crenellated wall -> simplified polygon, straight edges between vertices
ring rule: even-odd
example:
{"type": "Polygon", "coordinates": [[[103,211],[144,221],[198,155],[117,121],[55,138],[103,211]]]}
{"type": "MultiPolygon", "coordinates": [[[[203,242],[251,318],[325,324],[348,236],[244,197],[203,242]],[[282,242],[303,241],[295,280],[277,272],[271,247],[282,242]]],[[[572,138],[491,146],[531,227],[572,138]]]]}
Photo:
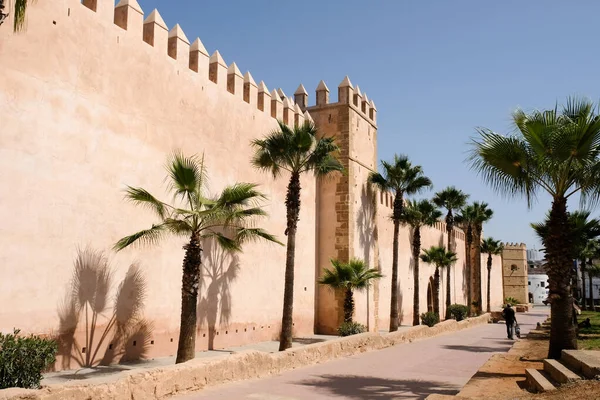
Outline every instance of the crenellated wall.
{"type": "MultiPolygon", "coordinates": [[[[318,181],[310,175],[302,177],[302,206],[297,238],[294,315],[294,331],[297,336],[334,331],[341,316],[340,298],[315,283],[331,258],[361,257],[387,275],[367,292],[356,295],[356,319],[373,330],[388,328],[391,264],[390,194],[376,192],[365,183],[370,172],[377,169],[377,110],[373,101],[346,77],[338,87],[338,102],[331,102],[326,84],[321,81],[315,89],[315,105],[309,105],[309,94],[302,84],[291,97],[279,89],[271,89],[234,63],[228,64],[217,49],[211,56],[200,39],[189,40],[179,24],[169,28],[156,10],[146,14],[135,0],[122,0],[115,6],[113,0],[37,0],[28,9],[26,31],[13,35],[10,20],[0,27],[0,194],[3,206],[0,210],[0,332],[20,328],[25,332],[50,334],[60,338],[59,369],[145,357],[172,355],[176,352],[180,311],[182,239],[168,239],[156,246],[114,253],[110,250],[117,239],[155,223],[152,214],[123,200],[125,185],[140,186],[166,200],[164,160],[175,149],[204,156],[208,171],[210,193],[216,193],[225,185],[241,181],[258,183],[268,197],[265,207],[270,217],[260,224],[284,241],[286,179],[275,180],[251,167],[251,141],[277,128],[277,119],[291,126],[313,120],[322,134],[336,136],[346,173],[318,181]],[[78,250],[86,248],[104,251],[109,260],[82,280],[75,267],[78,250]],[[88,307],[77,309],[72,287],[88,292],[88,307]],[[121,331],[117,330],[135,311],[144,317],[121,331]]],[[[261,243],[247,244],[241,254],[228,255],[209,242],[204,244],[204,261],[198,307],[198,352],[278,338],[283,296],[285,247],[261,243]]],[[[412,310],[412,276],[408,228],[401,229],[400,260],[403,323],[409,323],[412,310]]],[[[459,259],[452,280],[453,302],[464,302],[464,234],[457,229],[459,259]]],[[[446,240],[444,222],[423,231],[423,248],[446,240]]],[[[427,286],[432,267],[421,264],[421,311],[427,310],[427,286]]],[[[493,282],[502,276],[494,258],[493,282]]],[[[493,291],[493,306],[502,302],[493,291]]]]}

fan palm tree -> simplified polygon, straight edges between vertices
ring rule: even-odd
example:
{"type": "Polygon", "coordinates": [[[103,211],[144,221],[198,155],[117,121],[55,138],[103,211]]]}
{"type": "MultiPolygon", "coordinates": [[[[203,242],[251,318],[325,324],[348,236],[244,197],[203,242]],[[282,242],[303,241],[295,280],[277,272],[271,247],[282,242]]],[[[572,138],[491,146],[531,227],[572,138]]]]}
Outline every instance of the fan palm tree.
{"type": "Polygon", "coordinates": [[[168,234],[187,238],[183,263],[181,321],[176,363],[181,363],[194,358],[197,320],[197,303],[203,240],[213,237],[225,250],[240,251],[243,243],[259,239],[279,243],[276,238],[260,228],[252,227],[254,221],[258,218],[266,216],[266,212],[255,203],[266,197],[256,190],[255,184],[240,183],[227,187],[215,198],[205,197],[205,168],[204,161],[194,156],[187,157],[177,152],[172,155],[166,166],[170,188],[176,203],[171,205],[161,201],[144,189],[129,186],[126,190],[126,198],[135,204],[146,207],[155,213],[158,221],[149,228],[122,238],[115,244],[114,249],[119,251],[134,244],[143,245],[155,245],[168,234]]]}
{"type": "Polygon", "coordinates": [[[577,349],[576,331],[572,323],[573,300],[570,288],[571,274],[571,256],[574,243],[567,227],[568,223],[567,200],[578,192],[584,200],[597,200],[600,193],[600,182],[597,178],[600,168],[600,118],[593,102],[586,99],[569,98],[565,107],[527,113],[519,109],[513,113],[513,122],[517,129],[515,135],[505,136],[484,128],[478,129],[479,137],[473,141],[470,163],[492,187],[505,194],[525,196],[530,206],[539,191],[545,191],[553,198],[547,234],[543,242],[546,252],[547,270],[549,277],[549,293],[551,300],[551,328],[549,358],[560,358],[562,349],[577,349]]]}
{"type": "Polygon", "coordinates": [[[296,233],[300,210],[300,197],[301,189],[300,178],[303,173],[313,172],[318,178],[336,171],[344,171],[343,166],[334,155],[340,150],[331,137],[319,137],[316,127],[312,122],[307,121],[303,124],[292,128],[279,121],[279,129],[269,134],[265,138],[252,141],[255,151],[252,162],[256,168],[270,172],[276,179],[284,171],[290,174],[285,204],[286,208],[287,226],[285,232],[287,239],[284,295],[282,324],[279,350],[283,351],[291,347],[292,343],[294,275],[296,233]]]}
{"type": "Polygon", "coordinates": [[[425,200],[416,201],[411,199],[407,203],[401,216],[401,223],[413,227],[412,250],[412,254],[414,265],[413,271],[414,283],[413,312],[413,325],[420,325],[419,303],[420,299],[419,290],[419,281],[420,277],[419,272],[419,266],[421,246],[421,227],[426,226],[432,226],[438,221],[442,214],[431,201],[425,200]]]}
{"type": "MultiPolygon", "coordinates": [[[[436,206],[445,208],[447,212],[445,220],[448,240],[447,247],[450,251],[456,252],[455,238],[454,233],[454,218],[453,211],[464,207],[469,195],[454,187],[451,186],[435,194],[433,201],[436,206]]],[[[451,303],[450,290],[450,280],[451,282],[450,267],[447,270],[447,276],[448,288],[446,302],[447,304],[445,320],[451,318],[449,307],[451,303]]]]}
{"type": "Polygon", "coordinates": [[[344,263],[337,259],[330,261],[334,269],[326,269],[322,278],[318,279],[318,283],[329,286],[335,290],[341,289],[345,291],[344,308],[344,322],[352,322],[354,311],[354,304],[353,293],[355,290],[362,291],[371,285],[373,281],[382,277],[377,269],[369,269],[363,261],[358,259],[353,259],[348,263],[344,263]]]}
{"type": "MultiPolygon", "coordinates": [[[[571,257],[580,259],[582,275],[582,305],[584,309],[586,308],[585,283],[586,261],[590,258],[590,264],[596,253],[594,239],[600,235],[600,221],[596,219],[590,219],[591,212],[586,210],[577,210],[568,214],[568,219],[570,230],[570,235],[574,243],[571,257]]],[[[545,220],[539,223],[531,223],[532,227],[542,242],[548,233],[549,213],[547,213],[545,220]]],[[[578,282],[576,274],[573,279],[578,282]]]]}
{"type": "Polygon", "coordinates": [[[369,182],[378,186],[381,191],[390,191],[394,197],[392,219],[394,226],[392,268],[390,319],[390,332],[397,331],[399,324],[398,295],[398,264],[399,230],[404,207],[404,195],[409,195],[418,193],[422,190],[432,186],[431,180],[424,175],[421,166],[413,166],[407,156],[401,155],[402,156],[395,155],[392,164],[382,160],[383,174],[372,172],[369,177],[369,182]]]}
{"type": "Polygon", "coordinates": [[[439,316],[440,301],[439,297],[440,285],[440,268],[450,268],[457,260],[456,253],[449,251],[448,252],[444,246],[433,246],[423,251],[424,253],[420,255],[422,261],[436,266],[434,276],[434,312],[439,316]]]}
{"type": "Polygon", "coordinates": [[[466,273],[464,278],[467,282],[467,301],[470,315],[473,312],[472,273],[473,268],[472,263],[471,251],[473,246],[473,228],[476,218],[476,213],[473,205],[466,205],[460,209],[460,213],[456,216],[455,221],[465,232],[465,249],[466,273]]]}
{"type": "Polygon", "coordinates": [[[482,291],[481,287],[482,282],[481,271],[481,248],[483,224],[491,219],[493,215],[493,211],[488,208],[488,204],[484,202],[474,202],[473,205],[475,219],[473,227],[473,240],[471,252],[471,255],[473,259],[472,278],[474,289],[473,293],[475,306],[475,311],[477,315],[482,314],[482,291]]]}
{"type": "Polygon", "coordinates": [[[488,254],[487,263],[487,269],[488,273],[487,282],[487,313],[491,312],[491,288],[490,290],[491,282],[492,256],[502,254],[503,246],[501,242],[490,237],[489,237],[482,241],[481,246],[481,252],[488,254]]]}

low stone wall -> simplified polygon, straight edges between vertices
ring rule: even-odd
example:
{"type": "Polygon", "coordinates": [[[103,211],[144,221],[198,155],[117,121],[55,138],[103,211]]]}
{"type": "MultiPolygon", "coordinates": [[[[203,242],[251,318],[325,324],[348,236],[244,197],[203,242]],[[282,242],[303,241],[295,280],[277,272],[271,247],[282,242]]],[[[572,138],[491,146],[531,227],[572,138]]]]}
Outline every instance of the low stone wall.
{"type": "Polygon", "coordinates": [[[154,369],[124,372],[120,378],[108,383],[84,384],[76,381],[58,385],[50,385],[39,390],[15,389],[0,390],[0,400],[117,400],[162,399],[175,394],[200,390],[205,387],[236,381],[264,377],[300,367],[316,364],[373,350],[380,349],[469,328],[490,322],[489,313],[482,316],[458,322],[451,320],[442,322],[433,327],[420,326],[397,332],[381,334],[377,333],[366,333],[304,346],[283,352],[269,353],[254,351],[239,352],[225,358],[213,359],[196,359],[185,363],[154,369]]]}

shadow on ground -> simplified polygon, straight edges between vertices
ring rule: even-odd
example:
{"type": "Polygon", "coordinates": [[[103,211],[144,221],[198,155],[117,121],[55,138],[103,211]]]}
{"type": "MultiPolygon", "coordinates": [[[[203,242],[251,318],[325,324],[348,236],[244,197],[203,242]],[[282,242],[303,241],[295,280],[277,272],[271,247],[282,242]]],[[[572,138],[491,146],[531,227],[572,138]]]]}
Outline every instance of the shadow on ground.
{"type": "Polygon", "coordinates": [[[384,379],[375,377],[346,375],[324,375],[309,381],[304,381],[299,383],[300,385],[311,386],[324,391],[328,391],[333,396],[339,396],[351,399],[368,399],[387,400],[407,398],[411,398],[424,399],[433,394],[450,395],[455,395],[460,391],[457,386],[444,383],[424,380],[406,380],[384,379]]]}
{"type": "Polygon", "coordinates": [[[505,343],[501,346],[495,347],[477,346],[457,345],[447,345],[443,346],[445,349],[461,351],[475,352],[479,353],[483,352],[487,352],[491,353],[496,352],[504,352],[509,351],[513,344],[511,341],[510,343],[505,343]]]}
{"type": "Polygon", "coordinates": [[[296,343],[303,344],[301,345],[306,345],[324,342],[326,341],[326,339],[318,338],[293,338],[293,342],[296,343]]]}

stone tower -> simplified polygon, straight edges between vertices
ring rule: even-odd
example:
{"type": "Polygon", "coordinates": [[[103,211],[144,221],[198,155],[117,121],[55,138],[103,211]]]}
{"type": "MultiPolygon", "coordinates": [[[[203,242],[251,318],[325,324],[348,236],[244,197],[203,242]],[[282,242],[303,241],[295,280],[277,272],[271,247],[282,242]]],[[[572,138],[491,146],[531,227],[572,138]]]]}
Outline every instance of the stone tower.
{"type": "MultiPolygon", "coordinates": [[[[317,251],[316,276],[321,277],[324,269],[331,267],[330,260],[334,258],[347,261],[355,257],[362,259],[371,267],[377,267],[376,200],[367,182],[368,174],[376,169],[377,155],[376,147],[377,141],[376,109],[374,103],[353,86],[347,76],[338,86],[338,102],[331,103],[329,89],[322,80],[316,90],[316,106],[306,108],[323,136],[333,136],[341,150],[339,158],[345,169],[345,173],[317,181],[317,233],[317,251]]],[[[324,287],[317,287],[315,307],[315,331],[319,333],[334,333],[343,319],[343,312],[341,295],[336,296],[332,291],[324,287]]],[[[357,313],[366,310],[362,315],[368,315],[367,325],[372,330],[376,328],[377,311],[376,297],[377,285],[365,294],[355,294],[357,313]]]]}
{"type": "Polygon", "coordinates": [[[528,304],[528,275],[526,249],[526,245],[522,243],[521,244],[513,243],[505,243],[502,255],[503,281],[504,293],[503,300],[509,297],[515,298],[520,304],[528,304]]]}

